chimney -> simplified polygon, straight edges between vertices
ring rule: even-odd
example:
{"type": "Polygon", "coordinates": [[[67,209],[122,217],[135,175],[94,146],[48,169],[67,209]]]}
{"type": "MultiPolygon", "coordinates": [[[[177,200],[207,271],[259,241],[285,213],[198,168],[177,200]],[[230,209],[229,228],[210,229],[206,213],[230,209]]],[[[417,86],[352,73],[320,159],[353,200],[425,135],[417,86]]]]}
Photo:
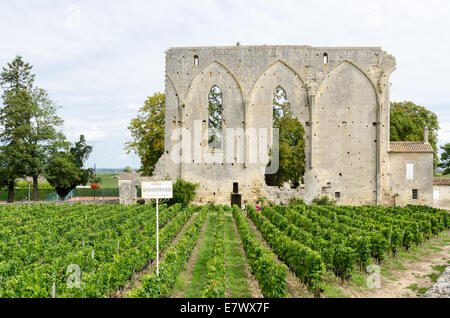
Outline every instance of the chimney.
{"type": "Polygon", "coordinates": [[[428,127],[425,127],[424,130],[424,143],[429,143],[428,134],[429,136],[429,131],[428,127]]]}

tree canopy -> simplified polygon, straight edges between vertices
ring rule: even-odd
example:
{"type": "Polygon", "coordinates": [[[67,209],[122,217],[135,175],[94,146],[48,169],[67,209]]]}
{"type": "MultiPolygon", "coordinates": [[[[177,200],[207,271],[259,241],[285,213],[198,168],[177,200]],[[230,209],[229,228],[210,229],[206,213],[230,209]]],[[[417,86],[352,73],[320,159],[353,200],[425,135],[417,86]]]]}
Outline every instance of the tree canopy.
{"type": "Polygon", "coordinates": [[[126,143],[125,148],[128,154],[132,152],[136,153],[140,157],[141,163],[141,172],[145,175],[152,175],[158,161],[164,152],[165,120],[165,94],[155,93],[154,95],[146,99],[143,106],[139,111],[137,117],[133,118],[128,128],[131,133],[132,141],[126,143]]]}
{"type": "Polygon", "coordinates": [[[439,129],[438,117],[432,112],[428,110],[423,106],[417,105],[410,101],[406,101],[402,102],[395,102],[391,103],[390,116],[390,137],[391,141],[424,141],[424,129],[426,126],[429,130],[429,137],[428,135],[429,142],[434,151],[434,165],[436,166],[438,162],[437,147],[437,132],[439,129]]]}
{"type": "Polygon", "coordinates": [[[54,187],[59,196],[64,200],[69,193],[79,185],[86,185],[93,176],[93,169],[83,169],[84,163],[88,158],[92,150],[92,146],[87,145],[85,138],[82,134],[79,141],[75,142],[73,146],[64,151],[58,151],[53,154],[46,169],[45,174],[50,185],[54,187]]]}

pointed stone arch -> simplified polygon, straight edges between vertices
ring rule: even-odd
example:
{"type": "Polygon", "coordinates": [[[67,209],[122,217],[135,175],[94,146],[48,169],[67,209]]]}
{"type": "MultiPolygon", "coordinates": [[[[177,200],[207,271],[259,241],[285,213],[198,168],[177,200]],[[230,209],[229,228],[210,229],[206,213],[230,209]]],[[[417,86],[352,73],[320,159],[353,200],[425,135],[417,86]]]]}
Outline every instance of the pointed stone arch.
{"type": "MultiPolygon", "coordinates": [[[[228,154],[227,143],[227,128],[239,129],[243,130],[245,118],[244,101],[242,88],[235,75],[226,67],[221,63],[217,61],[213,61],[206,66],[203,70],[198,73],[190,84],[185,98],[182,102],[183,116],[185,123],[184,127],[193,137],[197,133],[201,139],[195,139],[192,144],[191,149],[192,158],[199,156],[204,156],[214,152],[214,155],[228,154]],[[215,86],[219,87],[222,94],[222,108],[223,114],[222,118],[223,126],[222,149],[209,149],[208,139],[209,95],[211,88],[215,86]]],[[[214,176],[214,178],[232,179],[238,177],[244,167],[244,163],[236,163],[228,165],[225,163],[218,163],[221,169],[209,163],[199,164],[194,159],[192,162],[183,166],[183,175],[189,178],[190,173],[194,172],[206,176],[214,176]]],[[[235,137],[241,141],[238,145],[240,153],[245,153],[245,136],[235,137]]]]}
{"type": "Polygon", "coordinates": [[[196,75],[189,85],[189,86],[186,92],[186,96],[185,97],[187,98],[190,92],[193,85],[199,77],[200,79],[208,69],[215,64],[217,64],[219,68],[221,68],[226,72],[232,77],[239,88],[240,93],[243,99],[244,97],[244,92],[242,87],[236,76],[229,68],[219,61],[217,60],[213,60],[212,62],[208,64],[205,68],[196,75]]]}
{"type": "Polygon", "coordinates": [[[267,74],[269,70],[277,64],[279,63],[283,65],[293,72],[298,78],[304,86],[304,90],[305,89],[308,96],[309,98],[309,89],[305,83],[305,81],[295,69],[285,61],[282,59],[277,59],[268,64],[264,70],[258,77],[250,93],[250,97],[252,97],[259,81],[267,74]]]}
{"type": "MultiPolygon", "coordinates": [[[[310,102],[308,89],[304,81],[296,70],[283,60],[277,59],[268,65],[256,81],[251,91],[248,110],[249,116],[249,127],[254,128],[258,128],[269,129],[267,134],[268,148],[271,148],[274,107],[273,109],[274,93],[278,87],[282,87],[288,97],[290,110],[303,126],[305,143],[305,157],[309,158],[311,146],[309,141],[310,137],[310,102]]],[[[309,167],[309,159],[307,159],[305,164],[309,167]]]]}
{"type": "Polygon", "coordinates": [[[208,95],[211,88],[215,85],[221,88],[223,99],[223,103],[224,117],[226,125],[234,128],[241,127],[244,120],[244,97],[242,88],[236,77],[228,68],[216,60],[207,65],[193,80],[190,84],[182,108],[184,108],[185,117],[193,116],[203,120],[207,119],[208,103],[208,95]]]}
{"type": "Polygon", "coordinates": [[[348,63],[349,64],[355,68],[364,75],[371,84],[373,88],[377,95],[377,99],[378,101],[379,89],[377,85],[370,77],[367,73],[354,62],[348,59],[345,59],[339,63],[327,73],[324,77],[324,78],[319,85],[319,90],[320,88],[327,77],[344,64],[348,63]]]}
{"type": "Polygon", "coordinates": [[[291,106],[291,110],[304,126],[309,121],[310,107],[309,96],[308,89],[304,81],[297,71],[283,60],[277,59],[267,66],[253,86],[250,96],[250,121],[255,114],[262,112],[269,114],[272,108],[273,98],[273,93],[278,86],[281,86],[289,97],[291,106]]]}
{"type": "Polygon", "coordinates": [[[351,199],[353,204],[375,204],[377,199],[378,187],[379,147],[379,94],[376,86],[367,74],[351,61],[345,60],[340,63],[327,74],[319,85],[315,99],[313,116],[315,124],[313,134],[314,151],[313,156],[315,161],[314,166],[322,167],[315,172],[320,187],[328,187],[327,182],[334,180],[331,184],[330,193],[338,193],[351,199]],[[352,188],[345,187],[344,184],[353,184],[352,188]]]}

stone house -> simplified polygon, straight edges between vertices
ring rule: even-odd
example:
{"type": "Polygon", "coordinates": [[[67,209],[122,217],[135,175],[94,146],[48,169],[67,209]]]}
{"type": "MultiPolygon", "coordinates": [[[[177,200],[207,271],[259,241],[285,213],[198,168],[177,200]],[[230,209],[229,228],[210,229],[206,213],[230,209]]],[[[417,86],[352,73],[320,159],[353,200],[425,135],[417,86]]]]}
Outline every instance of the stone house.
{"type": "Polygon", "coordinates": [[[390,142],[389,155],[389,163],[390,191],[394,198],[395,205],[403,206],[408,204],[433,205],[433,149],[426,139],[424,142],[390,142]]]}
{"type": "Polygon", "coordinates": [[[450,178],[433,178],[433,207],[443,209],[450,209],[450,178]]]}

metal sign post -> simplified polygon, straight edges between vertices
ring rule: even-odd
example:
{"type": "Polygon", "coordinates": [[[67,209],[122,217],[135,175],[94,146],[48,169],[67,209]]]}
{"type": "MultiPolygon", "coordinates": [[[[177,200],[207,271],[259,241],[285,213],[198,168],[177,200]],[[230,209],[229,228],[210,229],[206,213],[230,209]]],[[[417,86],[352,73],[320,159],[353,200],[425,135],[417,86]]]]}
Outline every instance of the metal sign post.
{"type": "Polygon", "coordinates": [[[157,256],[156,254],[157,262],[156,270],[157,272],[157,276],[159,276],[159,198],[157,198],[156,201],[156,238],[156,242],[157,256]]]}
{"type": "Polygon", "coordinates": [[[159,276],[159,199],[168,199],[173,198],[173,185],[171,181],[163,181],[159,182],[142,182],[142,199],[156,199],[156,256],[157,264],[156,266],[157,276],[159,276]]]}

